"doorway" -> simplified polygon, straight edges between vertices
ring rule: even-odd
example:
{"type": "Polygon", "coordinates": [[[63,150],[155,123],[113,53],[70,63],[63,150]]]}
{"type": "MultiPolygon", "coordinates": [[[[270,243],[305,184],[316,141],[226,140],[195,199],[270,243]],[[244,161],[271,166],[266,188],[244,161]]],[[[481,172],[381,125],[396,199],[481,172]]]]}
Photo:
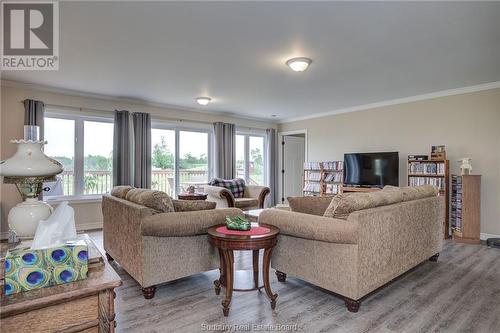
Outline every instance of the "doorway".
{"type": "Polygon", "coordinates": [[[307,156],[306,148],[307,149],[307,130],[298,130],[300,131],[288,132],[279,133],[279,138],[281,145],[279,151],[279,161],[281,173],[279,184],[280,202],[284,204],[288,203],[286,198],[292,196],[303,196],[303,186],[304,178],[303,166],[307,156]]]}

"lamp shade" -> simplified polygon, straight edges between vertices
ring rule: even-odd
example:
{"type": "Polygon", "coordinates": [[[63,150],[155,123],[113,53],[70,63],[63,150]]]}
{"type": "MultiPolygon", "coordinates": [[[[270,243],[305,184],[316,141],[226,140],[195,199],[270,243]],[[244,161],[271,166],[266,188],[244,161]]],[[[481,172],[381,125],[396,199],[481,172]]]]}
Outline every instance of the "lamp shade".
{"type": "Polygon", "coordinates": [[[42,177],[53,176],[62,172],[63,168],[59,162],[45,155],[42,150],[43,145],[47,142],[43,141],[18,140],[12,140],[11,143],[17,144],[17,151],[11,158],[0,162],[0,175],[7,177],[42,177]]]}

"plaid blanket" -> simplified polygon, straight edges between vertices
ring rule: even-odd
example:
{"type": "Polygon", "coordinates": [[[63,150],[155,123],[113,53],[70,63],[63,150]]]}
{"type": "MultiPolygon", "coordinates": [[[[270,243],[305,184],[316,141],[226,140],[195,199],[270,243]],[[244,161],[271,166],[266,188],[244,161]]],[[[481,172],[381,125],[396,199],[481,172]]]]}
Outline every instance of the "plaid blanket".
{"type": "Polygon", "coordinates": [[[245,180],[240,178],[233,179],[231,180],[227,180],[218,178],[214,178],[207,184],[214,186],[227,188],[232,193],[235,198],[240,198],[244,197],[245,185],[245,180]]]}

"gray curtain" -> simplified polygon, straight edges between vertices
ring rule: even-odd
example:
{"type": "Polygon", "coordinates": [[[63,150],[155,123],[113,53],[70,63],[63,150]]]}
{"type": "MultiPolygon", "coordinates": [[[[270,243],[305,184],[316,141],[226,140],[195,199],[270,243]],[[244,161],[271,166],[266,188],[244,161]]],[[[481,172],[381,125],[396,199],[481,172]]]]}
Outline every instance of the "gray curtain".
{"type": "Polygon", "coordinates": [[[151,188],[151,118],[149,113],[134,113],[133,116],[134,140],[134,156],[134,186],[140,188],[151,188]]]}
{"type": "Polygon", "coordinates": [[[120,111],[116,110],[114,114],[114,126],[113,149],[113,186],[124,185],[133,185],[133,162],[132,157],[134,156],[133,135],[133,131],[132,124],[130,120],[130,113],[127,111],[120,111]]]}
{"type": "Polygon", "coordinates": [[[219,178],[228,179],[233,179],[236,174],[235,147],[236,131],[234,124],[220,122],[216,122],[214,125],[214,176],[219,178]]]}
{"type": "Polygon", "coordinates": [[[271,207],[275,205],[280,201],[278,197],[278,174],[279,176],[277,158],[278,158],[277,149],[277,134],[276,129],[266,129],[266,146],[267,168],[266,172],[267,174],[268,185],[271,191],[267,199],[266,203],[266,207],[271,207]]]}
{"type": "Polygon", "coordinates": [[[23,101],[25,109],[25,118],[24,125],[34,125],[39,126],[39,132],[40,140],[44,140],[44,106],[45,108],[44,102],[30,99],[27,99],[23,101]]]}

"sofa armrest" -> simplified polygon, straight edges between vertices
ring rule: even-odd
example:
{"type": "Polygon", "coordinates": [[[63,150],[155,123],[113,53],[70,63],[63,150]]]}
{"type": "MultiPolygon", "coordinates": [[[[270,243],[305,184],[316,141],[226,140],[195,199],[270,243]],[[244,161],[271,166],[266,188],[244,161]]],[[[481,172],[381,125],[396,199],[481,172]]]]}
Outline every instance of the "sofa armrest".
{"type": "Polygon", "coordinates": [[[295,212],[286,211],[277,209],[265,209],[259,216],[259,223],[271,224],[279,228],[281,234],[307,239],[334,243],[357,244],[358,238],[357,223],[349,223],[344,220],[337,219],[295,212]]]}
{"type": "Polygon", "coordinates": [[[287,198],[291,211],[296,212],[315,215],[322,216],[327,208],[330,204],[333,198],[334,197],[322,197],[309,196],[305,197],[289,197],[287,198]]]}
{"type": "Polygon", "coordinates": [[[258,204],[259,208],[264,208],[264,205],[266,197],[270,192],[270,188],[266,186],[250,185],[246,185],[245,188],[244,197],[258,199],[259,203],[258,204]]]}
{"type": "Polygon", "coordinates": [[[395,204],[357,211],[349,215],[347,222],[358,226],[358,260],[357,264],[358,292],[355,299],[363,296],[423,261],[440,252],[442,248],[443,224],[445,211],[443,197],[429,197],[395,204]]]}
{"type": "Polygon", "coordinates": [[[206,234],[208,228],[214,225],[225,223],[225,217],[245,216],[240,209],[234,208],[228,208],[226,209],[214,209],[206,211],[192,211],[182,212],[164,213],[153,215],[144,219],[141,224],[141,236],[168,237],[174,237],[193,236],[206,234]]]}
{"type": "Polygon", "coordinates": [[[172,199],[173,203],[175,212],[197,211],[215,209],[217,203],[213,202],[196,200],[182,200],[172,199]]]}
{"type": "Polygon", "coordinates": [[[208,185],[203,186],[204,192],[208,194],[207,200],[212,202],[216,202],[216,208],[222,208],[235,207],[235,202],[233,194],[227,188],[208,185]]]}

